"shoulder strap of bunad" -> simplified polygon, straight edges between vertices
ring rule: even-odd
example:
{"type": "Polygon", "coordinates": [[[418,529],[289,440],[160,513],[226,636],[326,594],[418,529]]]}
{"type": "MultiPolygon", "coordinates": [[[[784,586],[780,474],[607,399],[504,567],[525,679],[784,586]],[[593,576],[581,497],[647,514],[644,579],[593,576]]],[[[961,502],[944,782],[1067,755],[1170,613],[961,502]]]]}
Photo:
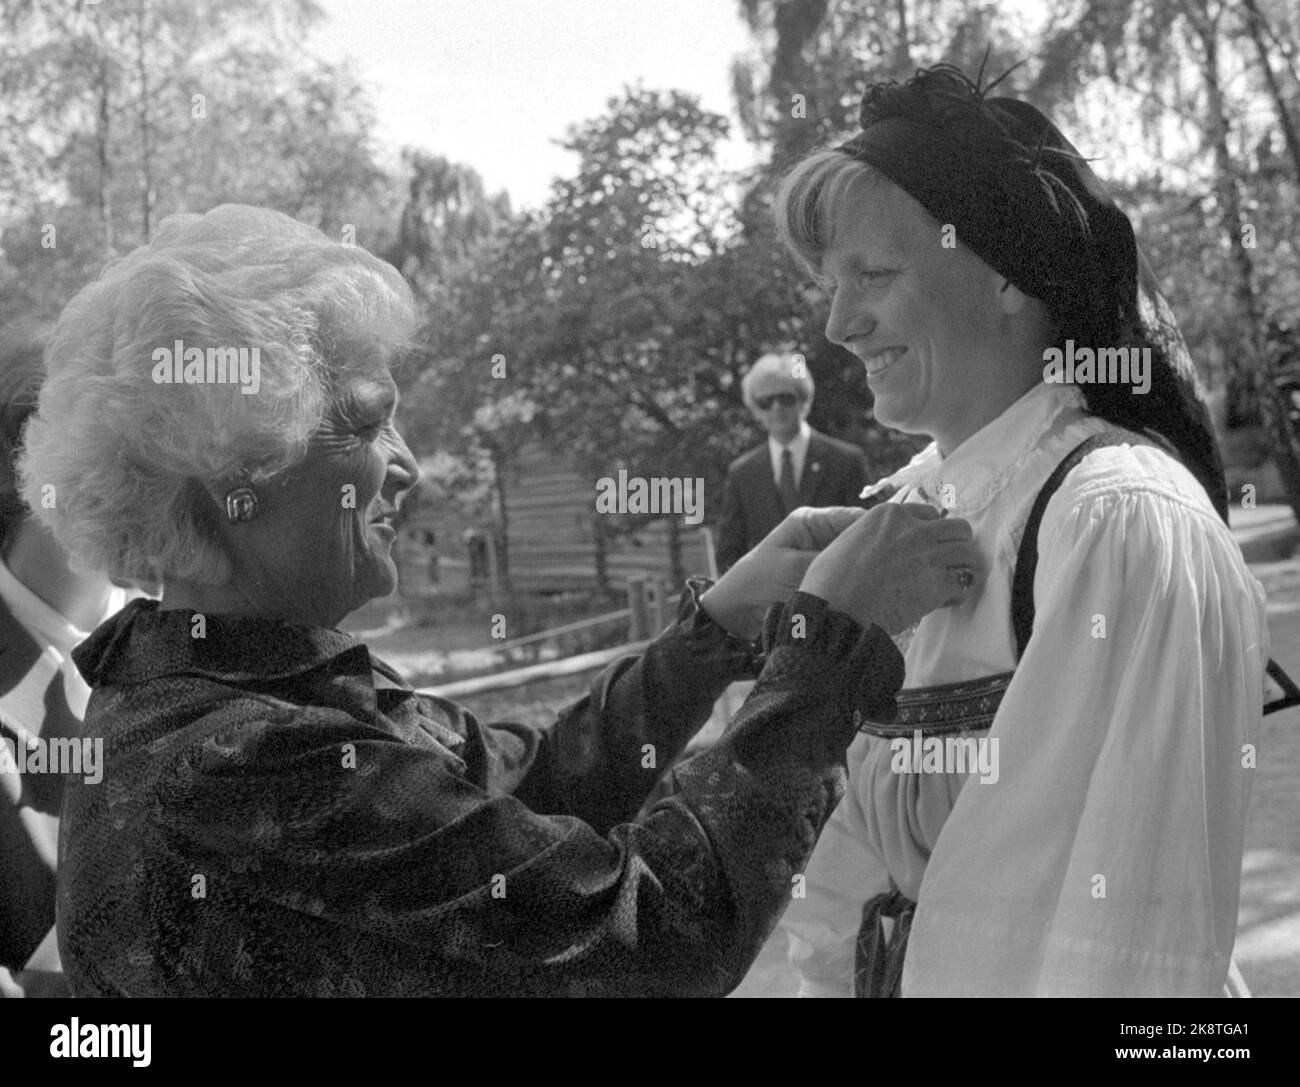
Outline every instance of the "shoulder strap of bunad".
{"type": "MultiPolygon", "coordinates": [[[[1068,474],[1096,449],[1130,443],[1131,439],[1124,435],[1107,432],[1090,437],[1072,450],[1056,468],[1036,497],[1030,512],[1018,552],[1011,597],[1011,615],[1018,659],[1022,657],[1033,630],[1035,611],[1033,589],[1038,557],[1037,538],[1041,522],[1050,499],[1060,487],[1068,474]]],[[[1266,667],[1263,713],[1269,714],[1300,704],[1300,689],[1277,663],[1270,659],[1266,667]]]]}

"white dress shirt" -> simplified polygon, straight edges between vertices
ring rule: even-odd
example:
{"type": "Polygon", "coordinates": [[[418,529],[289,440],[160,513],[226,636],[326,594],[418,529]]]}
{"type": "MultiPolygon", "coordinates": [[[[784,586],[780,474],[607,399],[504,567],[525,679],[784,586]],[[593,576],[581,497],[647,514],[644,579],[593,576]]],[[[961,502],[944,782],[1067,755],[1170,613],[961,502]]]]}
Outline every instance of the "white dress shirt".
{"type": "Polygon", "coordinates": [[[889,741],[860,734],[848,751],[850,786],[816,846],[807,871],[807,898],[794,900],[784,919],[803,995],[851,995],[856,937],[865,900],[895,885],[918,904],[905,958],[902,995],[1221,995],[1236,932],[1244,827],[1254,769],[1244,766],[1260,732],[1263,669],[1269,652],[1264,593],[1197,481],[1176,460],[1146,441],[1098,450],[1070,474],[1047,508],[1038,533],[1034,634],[1017,666],[1009,610],[1013,568],[1031,504],[1053,470],[1083,439],[1114,427],[1086,413],[1077,388],[1042,384],[943,459],[933,444],[887,481],[901,487],[894,502],[946,495],[954,514],[969,520],[989,571],[981,590],[959,607],[934,611],[920,622],[905,650],[906,687],[931,686],[1017,669],[987,735],[998,740],[999,775],[993,783],[965,773],[894,773],[889,741]]]}
{"type": "Polygon", "coordinates": [[[802,420],[797,434],[786,447],[770,436],[768,442],[773,474],[774,483],[779,487],[781,475],[782,452],[787,448],[791,450],[795,490],[799,488],[802,478],[811,436],[811,429],[807,421],[802,420]]]}
{"type": "MultiPolygon", "coordinates": [[[[16,620],[29,634],[58,667],[62,675],[66,700],[73,714],[83,718],[90,690],[71,660],[71,652],[90,632],[80,630],[15,577],[4,562],[0,560],[0,599],[16,620]]],[[[100,619],[107,619],[126,604],[127,592],[114,586],[110,591],[108,605],[100,619]]]]}
{"type": "MultiPolygon", "coordinates": [[[[83,718],[91,690],[71,659],[73,648],[88,636],[16,578],[0,559],[0,600],[60,672],[67,706],[78,719],[83,718]]],[[[33,847],[54,867],[57,859],[57,817],[21,806],[21,782],[15,777],[1,781],[7,802],[20,807],[19,817],[29,836],[33,847]]],[[[60,970],[55,928],[51,930],[27,962],[27,969],[51,972],[60,970]]],[[[129,595],[126,590],[114,587],[109,594],[108,604],[100,619],[106,619],[124,606],[129,595]]],[[[6,971],[0,969],[0,995],[18,995],[23,990],[6,971]]],[[[33,724],[27,721],[6,722],[20,732],[25,732],[33,724]]]]}

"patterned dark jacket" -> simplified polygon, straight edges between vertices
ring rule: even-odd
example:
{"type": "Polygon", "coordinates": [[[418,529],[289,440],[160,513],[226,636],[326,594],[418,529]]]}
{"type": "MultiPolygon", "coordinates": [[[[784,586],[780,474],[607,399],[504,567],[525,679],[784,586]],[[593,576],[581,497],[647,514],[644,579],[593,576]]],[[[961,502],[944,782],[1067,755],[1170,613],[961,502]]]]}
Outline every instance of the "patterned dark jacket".
{"type": "Polygon", "coordinates": [[[61,827],[58,914],[62,960],[77,995],[722,995],[738,983],[772,929],[844,784],[843,758],[859,713],[888,714],[903,674],[901,657],[882,630],[864,630],[817,598],[800,594],[768,613],[767,662],[753,695],[717,747],[677,768],[676,792],[631,823],[660,771],[701,724],[724,686],[752,668],[750,649],[712,623],[688,594],[678,620],[640,656],[618,660],[549,729],[483,724],[452,702],[415,693],[350,635],[247,618],[206,616],[206,637],[195,638],[191,615],[137,600],[96,631],[74,654],[93,690],[84,733],[104,738],[104,774],[99,785],[70,782],[61,827]]]}

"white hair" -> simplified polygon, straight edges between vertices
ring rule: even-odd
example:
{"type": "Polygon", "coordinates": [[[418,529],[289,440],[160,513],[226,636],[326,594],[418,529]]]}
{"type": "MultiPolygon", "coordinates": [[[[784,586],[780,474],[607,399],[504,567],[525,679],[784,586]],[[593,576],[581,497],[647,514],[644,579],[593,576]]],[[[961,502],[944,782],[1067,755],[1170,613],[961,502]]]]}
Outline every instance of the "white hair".
{"type": "Polygon", "coordinates": [[[767,354],[759,358],[743,377],[741,383],[742,400],[748,408],[754,408],[753,386],[760,376],[779,378],[790,385],[806,404],[811,405],[815,390],[814,382],[809,369],[802,356],[789,352],[767,354]]]}
{"type": "Polygon", "coordinates": [[[229,578],[230,562],[206,525],[198,488],[223,483],[245,469],[255,481],[282,471],[300,461],[332,398],[335,382],[346,373],[373,371],[407,344],[416,320],[410,290],[396,270],[361,249],[329,240],[318,231],[271,210],[226,204],[203,215],[174,215],[161,223],[152,242],[113,262],[66,306],[46,348],[46,376],[19,465],[23,496],[78,566],[146,585],[177,577],[217,585],[229,578]],[[154,380],[154,351],[179,341],[202,348],[259,348],[261,386],[250,396],[236,383],[161,384],[154,380]]]}

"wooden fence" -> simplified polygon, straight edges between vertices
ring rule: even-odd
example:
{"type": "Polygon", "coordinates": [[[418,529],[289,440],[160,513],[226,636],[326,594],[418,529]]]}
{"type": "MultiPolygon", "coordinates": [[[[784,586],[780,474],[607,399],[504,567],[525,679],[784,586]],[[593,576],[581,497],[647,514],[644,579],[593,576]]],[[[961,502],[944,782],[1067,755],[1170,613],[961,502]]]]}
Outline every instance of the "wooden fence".
{"type": "Polygon", "coordinates": [[[521,654],[538,653],[547,645],[562,645],[565,640],[601,626],[626,622],[628,639],[618,646],[532,663],[523,667],[455,680],[420,690],[449,697],[515,687],[531,682],[599,669],[622,654],[638,652],[673,620],[679,596],[672,595],[667,580],[639,575],[630,577],[626,588],[628,607],[583,619],[514,639],[498,642],[490,648],[506,661],[517,661],[521,654]]]}
{"type": "MultiPolygon", "coordinates": [[[[514,455],[504,483],[509,574],[512,589],[519,591],[557,591],[595,587],[598,580],[598,515],[595,511],[596,481],[585,479],[560,458],[536,445],[526,446],[514,455]]],[[[667,521],[657,519],[629,535],[604,540],[604,566],[609,587],[621,591],[634,576],[672,577],[667,521]]],[[[710,536],[704,527],[678,524],[685,574],[710,572],[710,536]]]]}

